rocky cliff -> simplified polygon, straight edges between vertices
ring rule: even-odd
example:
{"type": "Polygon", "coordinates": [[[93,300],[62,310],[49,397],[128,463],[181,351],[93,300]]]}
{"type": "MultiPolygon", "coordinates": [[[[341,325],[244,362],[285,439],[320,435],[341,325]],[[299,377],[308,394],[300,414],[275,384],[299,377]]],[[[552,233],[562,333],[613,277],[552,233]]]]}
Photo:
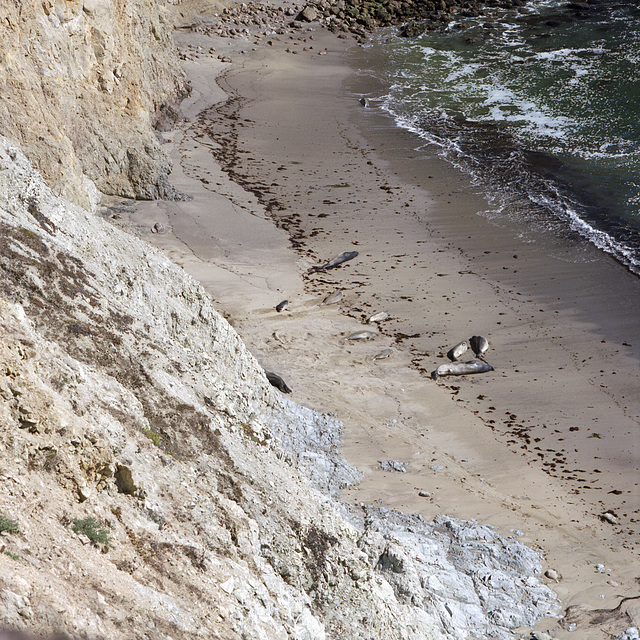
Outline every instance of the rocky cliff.
{"type": "Polygon", "coordinates": [[[97,194],[95,187],[105,193],[137,198],[174,197],[174,193],[167,179],[170,166],[153,133],[153,127],[176,118],[175,106],[187,90],[173,48],[166,2],[155,0],[22,0],[3,3],[3,14],[0,22],[0,131],[18,144],[56,192],[76,203],[89,208],[94,205],[97,194]]]}
{"type": "MultiPolygon", "coordinates": [[[[0,596],[0,626],[72,638],[430,638],[516,637],[514,629],[529,626],[555,609],[554,595],[534,577],[540,571],[539,556],[516,540],[500,538],[491,528],[440,517],[434,522],[364,506],[355,510],[339,503],[339,488],[359,480],[359,473],[339,458],[340,423],[294,403],[270,386],[261,368],[200,286],[155,249],[113,227],[91,210],[90,177],[103,191],[119,190],[143,197],[166,192],[151,128],[155,113],[180,91],[181,77],[171,51],[169,26],[162,19],[163,2],[16,3],[4,28],[14,35],[2,55],[13,64],[13,79],[34,89],[2,96],[4,138],[0,139],[0,596]],[[100,28],[123,46],[122,54],[141,75],[129,81],[131,110],[109,109],[110,101],[97,101],[106,118],[94,127],[96,100],[107,67],[93,67],[93,78],[72,83],[68,75],[90,67],[76,64],[81,49],[93,60],[97,52],[88,35],[100,28]],[[171,61],[152,79],[157,60],[150,53],[163,50],[171,61]],[[73,128],[68,110],[88,116],[73,128]],[[125,154],[135,140],[139,165],[125,154]],[[55,69],[60,91],[53,91],[49,65],[55,69]],[[46,86],[54,108],[43,109],[46,86]],[[25,108],[14,115],[17,94],[25,108]]],[[[113,79],[113,100],[127,100],[126,89],[113,79]]],[[[101,60],[115,61],[112,48],[106,46],[101,60]]]]}

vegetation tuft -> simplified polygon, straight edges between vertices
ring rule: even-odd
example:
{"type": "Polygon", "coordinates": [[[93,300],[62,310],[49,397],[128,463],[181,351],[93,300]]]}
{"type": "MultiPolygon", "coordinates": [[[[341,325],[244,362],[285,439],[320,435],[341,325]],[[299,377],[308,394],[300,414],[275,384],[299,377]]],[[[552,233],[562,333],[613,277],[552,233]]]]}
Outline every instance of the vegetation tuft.
{"type": "Polygon", "coordinates": [[[102,544],[107,549],[112,547],[110,537],[106,528],[99,524],[93,517],[90,516],[83,519],[74,519],[72,529],[74,533],[84,535],[95,544],[102,544]]]}
{"type": "Polygon", "coordinates": [[[151,429],[143,428],[142,433],[158,447],[161,445],[161,439],[159,434],[151,429]]]}
{"type": "Polygon", "coordinates": [[[0,532],[6,531],[12,533],[19,532],[19,523],[4,516],[0,514],[0,532]]]}

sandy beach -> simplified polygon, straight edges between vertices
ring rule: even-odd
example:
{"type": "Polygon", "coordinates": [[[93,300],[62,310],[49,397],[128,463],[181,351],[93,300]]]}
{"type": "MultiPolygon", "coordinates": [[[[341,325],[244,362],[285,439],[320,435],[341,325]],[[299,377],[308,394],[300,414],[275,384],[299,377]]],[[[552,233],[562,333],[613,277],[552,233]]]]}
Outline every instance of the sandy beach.
{"type": "Polygon", "coordinates": [[[412,134],[400,130],[375,106],[363,107],[359,97],[375,99],[379,90],[366,72],[368,52],[349,40],[312,27],[262,40],[224,39],[182,29],[176,36],[194,92],[182,105],[185,118],[179,129],[161,135],[174,161],[173,184],[192,199],[184,202],[105,201],[104,215],[156,245],[204,285],[261,364],[285,378],[296,402],[337,416],[344,424],[343,456],[365,473],[362,483],[343,492],[352,503],[375,504],[432,518],[439,513],[489,524],[543,551],[547,566],[561,577],[547,580],[576,618],[540,623],[556,637],[604,638],[624,620],[639,620],[637,600],[626,601],[611,616],[600,615],[636,595],[640,517],[639,469],[640,280],[583,242],[554,240],[531,228],[482,216],[488,203],[466,177],[433,156],[412,134]],[[433,381],[429,376],[453,345],[478,333],[491,342],[485,359],[496,369],[485,374],[433,381]],[[330,271],[312,269],[344,251],[359,251],[358,257],[330,271]],[[384,309],[391,317],[377,325],[363,325],[364,318],[384,309]],[[369,340],[346,341],[348,334],[365,329],[378,333],[369,340]],[[406,472],[383,470],[380,460],[405,462],[406,472]],[[325,296],[339,290],[344,294],[336,305],[319,305],[325,296]],[[287,298],[289,308],[279,313],[274,307],[287,298]],[[388,358],[372,360],[385,349],[392,349],[388,358]]]}

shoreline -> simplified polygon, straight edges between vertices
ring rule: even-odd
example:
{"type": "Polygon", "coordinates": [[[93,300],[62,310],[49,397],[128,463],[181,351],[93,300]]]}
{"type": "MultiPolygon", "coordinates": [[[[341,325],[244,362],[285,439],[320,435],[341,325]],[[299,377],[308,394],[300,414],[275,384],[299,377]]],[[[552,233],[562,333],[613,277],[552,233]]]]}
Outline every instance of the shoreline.
{"type": "MultiPolygon", "coordinates": [[[[615,528],[599,519],[594,507],[566,503],[570,490],[519,453],[523,436],[510,448],[498,440],[488,423],[496,412],[517,415],[517,424],[537,419],[492,396],[498,380],[505,395],[510,384],[525,390],[530,380],[510,373],[515,367],[507,346],[522,340],[522,320],[538,303],[528,291],[523,302],[496,290],[491,275],[503,269],[506,246],[471,266],[464,250],[462,226],[478,219],[472,196],[458,186],[452,172],[426,159],[431,174],[430,191],[410,180],[416,158],[407,158],[411,135],[381,124],[380,116],[359,107],[354,93],[341,85],[352,75],[344,61],[349,42],[316,30],[313,43],[281,36],[279,41],[239,55],[222,84],[245,99],[230,119],[228,111],[210,126],[211,107],[223,94],[211,89],[211,79],[224,64],[213,64],[213,54],[185,64],[190,76],[201,80],[185,106],[193,133],[164,134],[177,160],[172,181],[195,196],[193,201],[140,203],[122,209],[122,223],[155,244],[205,285],[264,367],[280,372],[294,390],[294,401],[335,414],[345,423],[344,456],[366,474],[362,484],[344,492],[347,499],[415,512],[430,518],[439,513],[467,519],[472,517],[508,533],[515,528],[525,530],[521,541],[542,548],[550,565],[565,578],[552,586],[567,605],[579,603],[594,608],[615,608],[621,596],[633,595],[633,553],[615,550],[615,528]],[[418,373],[445,361],[439,354],[471,331],[488,334],[492,347],[486,359],[502,358],[496,373],[435,384],[418,373]],[[222,148],[204,137],[222,123],[217,135],[229,138],[229,125],[235,123],[238,169],[254,176],[254,187],[286,209],[271,211],[280,228],[275,226],[254,194],[233,184],[214,162],[211,152],[222,148]],[[361,317],[390,306],[392,319],[381,326],[382,335],[371,343],[348,344],[339,338],[362,327],[361,317]],[[360,251],[358,260],[334,271],[307,276],[309,266],[353,247],[360,251]],[[377,463],[381,458],[407,461],[407,473],[384,472],[377,463]],[[345,289],[343,303],[321,308],[317,301],[335,288],[345,289]],[[386,347],[394,348],[393,357],[372,365],[370,356],[386,347]],[[466,209],[464,223],[454,226],[446,211],[466,209]],[[292,252],[285,229],[307,250],[306,256],[292,252]],[[279,315],[273,307],[283,298],[291,298],[290,310],[279,315]],[[366,114],[369,138],[361,138],[361,114],[366,114]],[[153,223],[161,222],[170,232],[151,234],[153,223]],[[473,326],[458,310],[474,308],[473,326]],[[293,56],[285,51],[296,43],[306,55],[293,56]],[[429,318],[430,328],[416,330],[419,317],[429,318]],[[602,563],[612,571],[594,574],[594,564],[602,563]],[[310,145],[314,150],[312,165],[303,156],[310,145]],[[486,331],[502,322],[505,332],[486,331]],[[307,116],[305,127],[299,124],[296,113],[307,116]],[[381,228],[371,229],[372,211],[381,228]],[[424,208],[432,218],[425,229],[424,208]]],[[[529,363],[541,370],[553,359],[547,351],[529,363]]],[[[207,43],[207,35],[179,34],[185,41],[207,43]]],[[[500,272],[499,284],[506,290],[516,285],[500,272]]],[[[524,247],[519,249],[518,266],[522,269],[524,247]]],[[[560,304],[553,312],[570,313],[560,304]]]]}

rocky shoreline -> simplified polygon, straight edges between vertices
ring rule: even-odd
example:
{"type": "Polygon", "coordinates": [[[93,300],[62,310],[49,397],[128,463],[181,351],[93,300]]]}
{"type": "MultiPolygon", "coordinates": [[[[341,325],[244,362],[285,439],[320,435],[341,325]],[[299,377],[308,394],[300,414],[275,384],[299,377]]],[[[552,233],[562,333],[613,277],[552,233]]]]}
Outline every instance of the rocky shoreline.
{"type": "Polygon", "coordinates": [[[408,37],[416,36],[425,31],[445,28],[457,16],[476,16],[483,15],[486,7],[509,9],[526,5],[524,0],[492,0],[485,2],[474,0],[439,0],[435,2],[415,0],[320,0],[306,4],[299,8],[294,5],[286,7],[257,2],[249,2],[225,7],[219,14],[209,17],[199,17],[198,24],[191,25],[201,32],[226,37],[259,37],[274,34],[283,35],[290,30],[298,30],[310,23],[318,23],[335,33],[349,33],[362,43],[368,34],[377,28],[398,26],[400,35],[408,37]]]}

